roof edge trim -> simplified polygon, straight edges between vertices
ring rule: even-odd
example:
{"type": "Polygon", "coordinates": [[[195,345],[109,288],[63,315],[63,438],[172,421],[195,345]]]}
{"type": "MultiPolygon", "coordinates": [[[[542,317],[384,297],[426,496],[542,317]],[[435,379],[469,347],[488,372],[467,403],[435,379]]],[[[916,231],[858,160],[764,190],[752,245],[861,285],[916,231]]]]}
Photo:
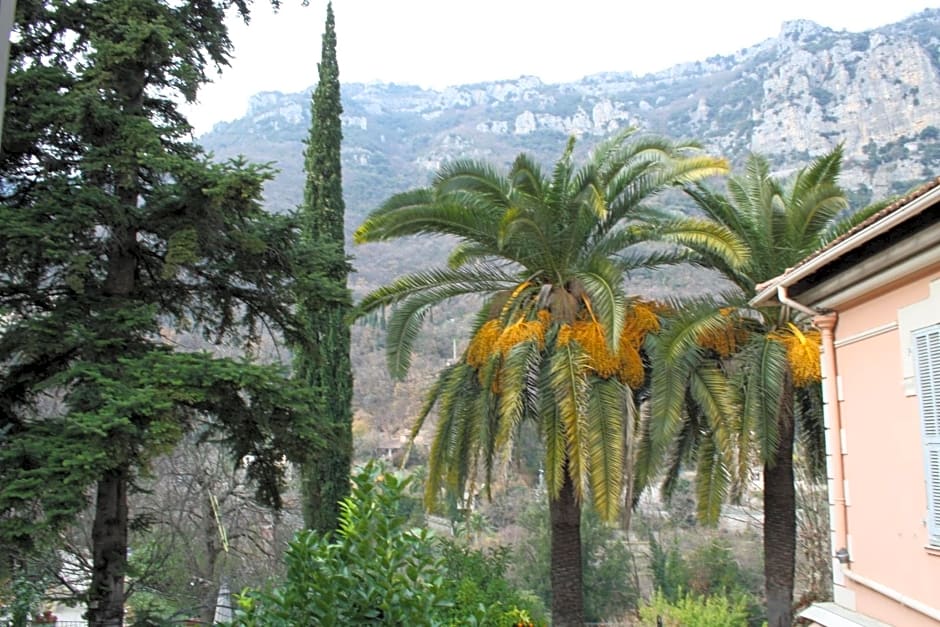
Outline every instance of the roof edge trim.
{"type": "Polygon", "coordinates": [[[765,304],[776,296],[778,286],[786,288],[811,275],[848,252],[885,233],[940,201],[940,187],[935,187],[924,194],[914,199],[904,206],[849,237],[805,263],[763,284],[760,290],[749,302],[753,306],[765,304]]]}

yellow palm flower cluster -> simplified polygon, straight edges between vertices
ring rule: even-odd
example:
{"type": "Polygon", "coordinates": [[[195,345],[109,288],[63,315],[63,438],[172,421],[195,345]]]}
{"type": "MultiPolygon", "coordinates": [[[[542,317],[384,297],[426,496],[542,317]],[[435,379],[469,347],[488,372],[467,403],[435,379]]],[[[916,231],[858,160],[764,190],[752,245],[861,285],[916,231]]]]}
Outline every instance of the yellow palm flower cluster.
{"type": "Polygon", "coordinates": [[[574,339],[589,356],[589,368],[602,378],[609,378],[619,371],[620,361],[619,356],[611,352],[608,347],[604,328],[597,320],[590,319],[586,320],[577,320],[571,324],[562,326],[557,337],[557,345],[566,346],[574,339]]]}
{"type": "MultiPolygon", "coordinates": [[[[652,304],[638,302],[626,312],[622,331],[619,338],[616,352],[612,352],[608,347],[605,328],[591,315],[589,308],[585,308],[582,318],[570,324],[564,323],[560,326],[555,345],[564,346],[575,340],[588,355],[589,369],[599,377],[608,378],[615,376],[625,384],[636,387],[642,384],[644,377],[643,365],[639,350],[647,334],[659,330],[659,319],[652,304]]],[[[512,348],[524,342],[535,340],[540,349],[544,348],[546,332],[553,322],[552,314],[546,309],[540,309],[532,319],[521,316],[514,322],[503,326],[497,317],[483,324],[470,341],[465,357],[467,364],[475,368],[482,368],[494,354],[506,357],[512,348]]]]}
{"type": "Polygon", "coordinates": [[[484,365],[491,356],[499,352],[504,358],[514,346],[527,341],[535,340],[540,348],[544,347],[544,339],[546,330],[551,323],[550,313],[546,310],[539,310],[536,318],[531,320],[521,317],[504,328],[498,319],[489,320],[481,327],[471,340],[467,348],[466,360],[469,365],[478,368],[484,365]]]}
{"type": "Polygon", "coordinates": [[[770,338],[784,345],[787,350],[787,357],[795,387],[802,387],[821,380],[821,366],[820,357],[821,335],[818,330],[811,330],[804,333],[798,329],[795,325],[789,324],[789,331],[783,330],[772,333],[770,338]]]}
{"type": "Polygon", "coordinates": [[[659,320],[650,304],[638,303],[627,311],[624,320],[624,326],[618,340],[617,353],[611,352],[608,346],[604,327],[594,319],[578,320],[570,325],[563,325],[559,331],[557,344],[563,346],[574,340],[584,349],[589,358],[589,368],[598,376],[605,378],[616,376],[622,382],[634,388],[642,385],[645,374],[639,350],[648,332],[659,330],[659,320]]]}
{"type": "Polygon", "coordinates": [[[637,301],[634,306],[627,310],[624,319],[624,326],[620,340],[621,344],[626,341],[636,348],[640,346],[648,333],[660,331],[660,325],[657,313],[659,306],[653,303],[637,301]]]}
{"type": "Polygon", "coordinates": [[[741,345],[747,340],[748,335],[746,331],[740,327],[736,318],[734,308],[728,307],[720,309],[720,313],[725,319],[724,324],[717,328],[703,330],[698,334],[696,341],[699,346],[713,350],[725,359],[736,352],[741,345]]]}
{"type": "Polygon", "coordinates": [[[473,367],[478,368],[484,365],[492,353],[494,345],[499,338],[502,332],[502,327],[498,319],[493,319],[486,322],[477,332],[471,340],[468,346],[466,357],[467,363],[473,367]]]}
{"type": "Polygon", "coordinates": [[[493,346],[493,351],[499,351],[505,358],[513,347],[527,341],[535,340],[541,350],[544,346],[545,332],[551,321],[550,313],[546,310],[540,310],[535,320],[527,320],[521,317],[515,322],[507,326],[502,332],[493,346]]]}

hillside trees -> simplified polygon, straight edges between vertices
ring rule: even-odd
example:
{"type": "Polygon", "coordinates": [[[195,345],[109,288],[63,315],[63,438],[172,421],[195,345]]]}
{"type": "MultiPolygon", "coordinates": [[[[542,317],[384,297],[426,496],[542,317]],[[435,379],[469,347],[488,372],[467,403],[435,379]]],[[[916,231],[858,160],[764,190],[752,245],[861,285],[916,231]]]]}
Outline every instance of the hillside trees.
{"type": "Polygon", "coordinates": [[[340,87],[336,54],[336,37],[332,5],[328,3],[318,82],[312,98],[312,119],[305,157],[306,182],[300,216],[303,240],[319,251],[324,281],[318,285],[308,285],[301,281],[297,282],[299,310],[304,326],[301,342],[295,346],[294,375],[311,389],[318,399],[318,414],[306,418],[312,425],[321,422],[327,424],[333,435],[328,454],[312,456],[302,464],[302,495],[305,526],[325,533],[337,527],[339,504],[349,491],[349,477],[352,455],[352,371],[350,357],[350,333],[347,318],[351,307],[346,278],[350,269],[346,259],[344,241],[345,207],[342,192],[340,149],[342,141],[340,87]]]}
{"type": "Polygon", "coordinates": [[[592,503],[605,520],[615,519],[623,503],[623,482],[635,408],[632,390],[643,383],[644,370],[638,350],[646,333],[658,324],[651,309],[623,292],[626,271],[661,260],[655,251],[636,250],[637,232],[628,226],[653,196],[670,185],[694,181],[725,170],[725,162],[702,155],[695,146],[630,132],[623,132],[597,147],[583,167],[573,166],[573,139],[549,175],[523,153],[503,176],[487,163],[459,161],[442,166],[431,186],[400,193],[372,212],[354,234],[357,242],[385,241],[412,235],[450,235],[457,239],[447,267],[410,273],[364,297],[359,306],[360,315],[391,306],[386,353],[391,374],[402,377],[410,365],[411,351],[424,319],[436,304],[470,293],[486,298],[470,342],[462,357],[440,373],[415,428],[415,434],[435,406],[439,415],[430,455],[426,499],[432,505],[444,486],[460,499],[478,481],[490,487],[499,460],[510,453],[519,424],[532,420],[545,446],[545,476],[549,493],[553,625],[582,625],[583,605],[580,522],[581,503],[592,503]]]}
{"type": "MultiPolygon", "coordinates": [[[[6,563],[53,537],[86,504],[89,488],[94,488],[93,571],[87,596],[90,625],[121,625],[127,564],[128,496],[141,469],[197,427],[209,437],[223,441],[256,485],[260,499],[277,506],[285,469],[281,459],[303,459],[321,444],[317,433],[296,418],[315,412],[312,395],[287,380],[280,368],[198,352],[176,351],[160,334],[172,329],[193,329],[214,341],[253,347],[268,330],[299,341],[299,329],[292,314],[294,276],[316,286],[317,251],[298,239],[295,218],[265,214],[258,200],[269,170],[237,160],[214,164],[190,140],[190,128],[178,111],[177,101],[194,99],[207,70],[225,63],[231,48],[221,5],[196,1],[110,0],[69,2],[21,0],[17,3],[0,170],[0,546],[6,563]]],[[[236,2],[237,11],[247,18],[248,5],[236,2]]]]}

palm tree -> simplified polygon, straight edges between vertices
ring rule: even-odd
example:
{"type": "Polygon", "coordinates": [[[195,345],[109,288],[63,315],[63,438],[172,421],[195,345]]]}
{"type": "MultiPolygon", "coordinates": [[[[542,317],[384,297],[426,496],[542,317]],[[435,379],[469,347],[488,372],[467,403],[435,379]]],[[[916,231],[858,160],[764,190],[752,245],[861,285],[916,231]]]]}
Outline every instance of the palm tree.
{"type": "Polygon", "coordinates": [[[821,459],[822,427],[818,409],[819,340],[809,315],[784,305],[757,308],[748,306],[760,283],[774,278],[870,215],[874,208],[848,214],[846,197],[837,184],[842,156],[841,145],[797,172],[787,184],[773,177],[764,158],[750,156],[743,175],[727,179],[727,197],[699,184],[686,189],[704,215],[661,220],[661,236],[692,251],[700,264],[717,270],[730,286],[725,293],[703,296],[677,304],[660,334],[648,343],[652,363],[650,420],[644,425],[636,470],[639,489],[665,468],[665,491],[669,490],[682,464],[695,461],[699,516],[716,521],[724,497],[744,482],[752,461],[758,460],[763,468],[765,589],[770,627],[791,625],[796,533],[793,457],[795,437],[802,432],[812,457],[821,459]],[[710,244],[712,231],[722,232],[721,247],[710,244]]]}
{"type": "Polygon", "coordinates": [[[687,184],[726,170],[724,161],[702,155],[697,146],[638,134],[630,129],[599,145],[582,168],[572,166],[573,138],[549,178],[525,153],[516,158],[505,177],[483,162],[459,161],[441,168],[431,186],[398,194],[370,215],[354,235],[358,244],[415,235],[450,235],[457,239],[447,267],[408,274],[366,296],[358,307],[360,316],[387,306],[395,307],[388,322],[387,356],[391,374],[401,376],[408,370],[414,341],[425,316],[437,303],[466,294],[482,295],[485,301],[462,359],[441,371],[414,426],[416,435],[435,407],[439,416],[430,454],[426,501],[433,504],[443,487],[460,496],[477,480],[490,487],[495,467],[510,455],[514,436],[523,421],[535,421],[542,441],[551,520],[552,608],[555,626],[580,625],[583,619],[580,532],[581,504],[590,501],[607,521],[615,518],[623,502],[625,462],[635,410],[632,389],[644,381],[639,349],[645,334],[659,323],[649,307],[623,293],[626,270],[660,261],[658,252],[633,250],[641,234],[631,223],[654,195],[670,186],[687,184]]]}

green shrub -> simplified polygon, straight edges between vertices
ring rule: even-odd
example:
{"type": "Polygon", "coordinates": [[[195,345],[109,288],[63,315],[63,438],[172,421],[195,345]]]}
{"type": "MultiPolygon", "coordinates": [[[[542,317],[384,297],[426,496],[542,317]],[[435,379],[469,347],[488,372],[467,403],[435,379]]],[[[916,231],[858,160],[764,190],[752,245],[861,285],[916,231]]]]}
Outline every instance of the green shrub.
{"type": "Polygon", "coordinates": [[[545,605],[534,593],[513,589],[505,577],[510,558],[510,551],[504,547],[483,551],[473,549],[456,542],[445,541],[441,543],[444,570],[448,575],[445,580],[446,597],[453,601],[453,607],[443,612],[446,624],[456,627],[471,624],[498,627],[511,627],[519,622],[541,624],[547,623],[545,605]],[[475,622],[467,623],[468,617],[472,617],[475,622]]]}
{"type": "Polygon", "coordinates": [[[239,608],[234,625],[241,627],[284,627],[296,625],[376,625],[441,624],[434,619],[448,603],[445,598],[441,559],[435,554],[432,538],[427,530],[406,527],[407,518],[399,510],[399,503],[407,482],[390,473],[383,473],[378,465],[370,463],[354,479],[351,495],[342,502],[339,528],[334,538],[309,531],[300,532],[290,544],[286,555],[287,579],[284,585],[269,592],[248,592],[238,597],[239,608]]]}
{"type": "Polygon", "coordinates": [[[436,538],[427,530],[410,527],[407,489],[410,479],[400,479],[372,462],[354,477],[351,494],[341,504],[340,526],[334,537],[308,531],[300,532],[290,544],[286,556],[287,575],[284,584],[269,591],[247,591],[239,596],[234,627],[285,627],[301,625],[343,626],[348,625],[389,625],[508,627],[520,622],[544,624],[544,608],[536,597],[511,589],[504,576],[509,556],[503,548],[486,553],[436,538]]]}
{"type": "Polygon", "coordinates": [[[747,620],[741,624],[760,625],[764,618],[764,610],[759,601],[762,583],[759,576],[742,568],[735,559],[731,545],[724,539],[714,538],[693,548],[685,555],[676,543],[665,547],[650,533],[650,564],[654,590],[668,603],[680,603],[690,595],[694,598],[714,597],[719,598],[732,598],[744,604],[747,620]]]}
{"type": "Polygon", "coordinates": [[[722,594],[705,597],[688,594],[675,601],[671,601],[661,594],[656,592],[649,603],[640,608],[640,625],[647,627],[662,625],[662,627],[727,627],[744,626],[748,624],[748,616],[747,601],[741,596],[732,601],[722,594]]]}

